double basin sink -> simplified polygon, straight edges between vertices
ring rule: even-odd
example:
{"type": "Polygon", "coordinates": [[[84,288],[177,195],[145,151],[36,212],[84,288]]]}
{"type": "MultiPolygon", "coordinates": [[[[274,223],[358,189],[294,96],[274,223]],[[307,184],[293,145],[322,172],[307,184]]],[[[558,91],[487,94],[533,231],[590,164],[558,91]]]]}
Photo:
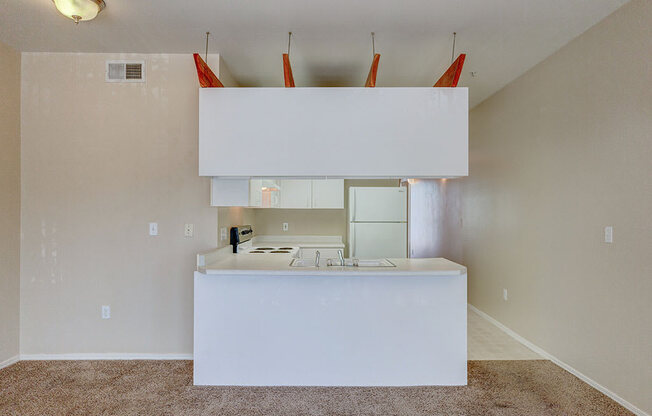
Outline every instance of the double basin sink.
{"type": "MultiPolygon", "coordinates": [[[[395,267],[397,266],[387,259],[344,259],[344,267],[395,267]]],[[[293,267],[316,267],[315,260],[313,259],[308,259],[296,258],[291,261],[290,266],[293,267]]],[[[343,267],[339,259],[320,259],[319,263],[319,267],[343,267]]]]}

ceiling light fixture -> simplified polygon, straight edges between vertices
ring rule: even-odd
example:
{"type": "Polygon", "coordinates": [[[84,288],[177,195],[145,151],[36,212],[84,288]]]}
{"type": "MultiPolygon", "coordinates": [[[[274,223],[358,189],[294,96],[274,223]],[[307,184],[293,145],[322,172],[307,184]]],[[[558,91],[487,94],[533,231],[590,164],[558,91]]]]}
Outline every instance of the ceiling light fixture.
{"type": "Polygon", "coordinates": [[[81,21],[86,21],[94,19],[106,6],[104,0],[52,0],[59,12],[65,16],[73,20],[77,24],[81,21]]]}

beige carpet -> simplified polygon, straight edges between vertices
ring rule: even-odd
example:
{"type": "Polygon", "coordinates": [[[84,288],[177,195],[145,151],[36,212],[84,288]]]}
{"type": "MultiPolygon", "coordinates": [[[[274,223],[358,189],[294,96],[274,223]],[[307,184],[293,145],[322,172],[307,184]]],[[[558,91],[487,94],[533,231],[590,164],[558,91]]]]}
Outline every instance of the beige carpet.
{"type": "Polygon", "coordinates": [[[351,388],[343,387],[198,387],[192,386],[192,361],[43,361],[21,362],[0,371],[0,415],[258,415],[583,415],[626,415],[631,414],[619,405],[570,374],[548,361],[469,361],[469,385],[464,387],[351,388]]]}

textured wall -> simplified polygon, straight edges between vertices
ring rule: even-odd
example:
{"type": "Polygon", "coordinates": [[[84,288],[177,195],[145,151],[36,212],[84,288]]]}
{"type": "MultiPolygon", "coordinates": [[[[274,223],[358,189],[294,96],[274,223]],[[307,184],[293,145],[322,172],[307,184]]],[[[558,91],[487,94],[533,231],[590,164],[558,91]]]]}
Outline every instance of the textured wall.
{"type": "Polygon", "coordinates": [[[0,364],[19,355],[19,299],[20,277],[20,67],[21,57],[19,53],[0,42],[0,364]]]}
{"type": "Polygon", "coordinates": [[[457,188],[462,183],[464,263],[469,267],[469,301],[537,345],[647,412],[652,413],[652,324],[652,255],[652,88],[652,1],[633,0],[478,106],[470,114],[470,176],[461,182],[451,181],[457,188]],[[603,243],[604,226],[614,226],[614,244],[603,243]],[[509,301],[502,301],[503,287],[509,290],[509,301]]]}
{"type": "Polygon", "coordinates": [[[217,209],[209,207],[209,179],[198,177],[197,154],[197,128],[198,86],[192,55],[147,55],[26,53],[22,60],[22,217],[23,235],[21,265],[21,352],[25,354],[50,353],[192,353],[193,274],[196,253],[217,246],[217,209]],[[104,79],[106,59],[144,59],[146,63],[146,83],[106,83],[104,79]],[[147,224],[151,221],[159,222],[159,236],[149,237],[147,224]],[[112,305],[112,319],[101,320],[101,305],[112,305]],[[194,223],[194,238],[184,238],[184,223],[194,223]]]}
{"type": "Polygon", "coordinates": [[[256,235],[338,235],[346,238],[346,224],[345,209],[251,209],[254,213],[254,222],[256,235]],[[287,221],[289,228],[287,232],[282,231],[282,223],[287,221]]]}

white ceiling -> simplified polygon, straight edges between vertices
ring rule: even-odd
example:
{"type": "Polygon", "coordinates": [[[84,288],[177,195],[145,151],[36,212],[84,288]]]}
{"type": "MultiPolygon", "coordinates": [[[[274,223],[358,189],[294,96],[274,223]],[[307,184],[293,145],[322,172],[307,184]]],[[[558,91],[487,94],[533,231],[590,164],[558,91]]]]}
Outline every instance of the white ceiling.
{"type": "Polygon", "coordinates": [[[283,86],[281,55],[287,49],[287,31],[293,31],[291,58],[296,86],[363,86],[372,57],[370,32],[376,32],[376,51],[381,54],[377,86],[430,86],[450,64],[452,32],[458,32],[456,52],[468,54],[460,85],[470,87],[471,106],[479,103],[628,1],[626,0],[106,0],[107,8],[93,21],[76,25],[58,13],[50,0],[0,0],[0,40],[21,51],[78,52],[203,53],[205,31],[211,31],[210,52],[221,54],[234,77],[241,86],[283,86]],[[477,72],[476,78],[470,75],[471,70],[477,72]]]}

